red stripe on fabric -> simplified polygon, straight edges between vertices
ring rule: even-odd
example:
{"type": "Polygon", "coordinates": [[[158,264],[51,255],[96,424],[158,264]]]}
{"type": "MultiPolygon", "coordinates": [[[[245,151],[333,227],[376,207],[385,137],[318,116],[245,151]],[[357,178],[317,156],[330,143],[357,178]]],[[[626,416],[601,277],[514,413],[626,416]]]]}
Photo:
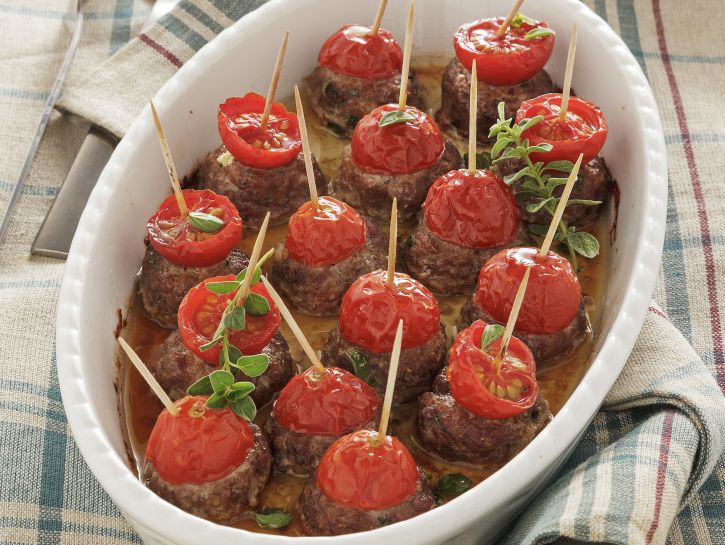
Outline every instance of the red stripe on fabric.
{"type": "Polygon", "coordinates": [[[144,33],[142,33],[137,36],[142,42],[149,46],[160,54],[165,58],[172,64],[178,68],[180,68],[183,64],[183,62],[171,52],[163,46],[144,33]]]}
{"type": "Polygon", "coordinates": [[[648,310],[652,313],[665,319],[669,319],[667,315],[662,311],[654,306],[650,306],[648,310]]]}
{"type": "Polygon", "coordinates": [[[656,483],[655,494],[655,506],[653,520],[646,537],[646,544],[650,545],[652,541],[659,524],[664,486],[664,481],[666,474],[672,430],[674,411],[671,410],[666,413],[662,432],[656,483]]]}
{"type": "Polygon", "coordinates": [[[679,126],[683,139],[683,146],[687,160],[691,183],[696,202],[702,241],[711,320],[711,328],[717,381],[722,391],[725,392],[725,359],[723,351],[723,341],[717,292],[716,277],[709,223],[700,177],[694,155],[691,138],[682,99],[672,66],[665,35],[664,26],[660,5],[660,0],[653,0],[652,3],[658,38],[659,47],[672,96],[679,126]]]}

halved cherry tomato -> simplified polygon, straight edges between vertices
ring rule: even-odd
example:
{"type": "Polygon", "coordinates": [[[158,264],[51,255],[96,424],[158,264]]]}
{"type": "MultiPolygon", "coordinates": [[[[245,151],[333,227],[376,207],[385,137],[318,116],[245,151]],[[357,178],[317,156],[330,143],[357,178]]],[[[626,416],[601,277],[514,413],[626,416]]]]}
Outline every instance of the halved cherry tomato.
{"type": "Polygon", "coordinates": [[[335,264],[350,256],[363,246],[366,240],[366,230],[364,221],[355,209],[332,197],[324,196],[319,198],[319,208],[315,208],[310,201],[306,202],[290,218],[287,238],[285,240],[285,245],[291,257],[300,262],[313,267],[335,264]]]}
{"type": "Polygon", "coordinates": [[[282,103],[273,102],[266,129],[262,131],[261,120],[266,101],[265,97],[255,93],[249,93],[241,97],[231,97],[218,107],[218,128],[223,143],[236,160],[245,165],[253,168],[268,169],[279,167],[288,164],[298,155],[302,148],[297,117],[293,112],[288,112],[282,103]]]}
{"type": "Polygon", "coordinates": [[[483,321],[478,320],[461,332],[451,348],[447,374],[453,397],[464,407],[478,416],[493,419],[507,418],[523,413],[535,404],[538,394],[538,385],[536,379],[536,366],[533,356],[527,346],[515,337],[511,337],[505,356],[501,359],[500,368],[496,365],[495,358],[501,345],[501,338],[487,346],[485,350],[481,350],[481,338],[486,326],[483,321]]]}
{"type": "Polygon", "coordinates": [[[377,270],[362,276],[353,283],[344,296],[340,309],[339,325],[342,336],[350,342],[376,353],[392,352],[396,330],[400,319],[404,320],[402,343],[404,349],[423,345],[440,330],[440,310],[437,301],[430,291],[416,280],[403,273],[395,273],[393,290],[387,285],[387,271],[377,270]]]}
{"type": "Polygon", "coordinates": [[[386,509],[398,505],[415,492],[419,476],[417,465],[408,449],[396,437],[388,436],[378,445],[374,443],[378,433],[370,430],[361,430],[342,437],[333,443],[322,457],[316,473],[316,483],[321,492],[335,502],[362,510],[386,509]]]}
{"type": "Polygon", "coordinates": [[[516,122],[542,115],[544,119],[522,133],[522,138],[528,138],[531,145],[546,143],[553,145],[552,151],[530,154],[532,161],[550,162],[559,160],[576,161],[580,153],[584,154],[583,165],[598,155],[606,140],[608,132],[608,127],[602,111],[594,104],[578,97],[570,97],[565,122],[559,120],[562,95],[557,93],[548,93],[522,103],[516,115],[516,122]]]}
{"type": "Polygon", "coordinates": [[[540,28],[548,28],[546,23],[535,21],[535,26],[524,22],[516,27],[510,25],[506,31],[499,39],[496,35],[505,18],[500,17],[475,21],[462,25],[454,35],[454,46],[458,59],[471,72],[474,60],[477,65],[477,79],[492,85],[511,85],[520,83],[529,79],[542,69],[550,57],[554,47],[555,39],[553,34],[528,40],[524,38],[529,31],[540,28]]]}
{"type": "Polygon", "coordinates": [[[444,140],[436,123],[425,113],[411,106],[406,107],[405,112],[414,118],[409,121],[401,122],[380,127],[380,120],[385,114],[398,110],[398,106],[394,104],[379,106],[360,120],[354,130],[351,145],[351,154],[354,161],[362,170],[373,173],[394,174],[404,174],[424,169],[436,163],[444,152],[444,140]]]}
{"type": "Polygon", "coordinates": [[[551,251],[545,256],[539,257],[537,248],[522,247],[503,250],[494,255],[481,269],[476,292],[474,296],[477,303],[482,307],[498,322],[506,324],[520,283],[527,267],[532,267],[526,291],[515,328],[523,332],[539,334],[556,332],[568,326],[578,313],[581,303],[581,289],[577,276],[568,260],[551,251]]]}
{"type": "MultiPolygon", "coordinates": [[[[234,274],[208,278],[190,290],[180,304],[178,315],[179,332],[185,345],[203,360],[212,365],[218,365],[221,343],[205,351],[201,351],[200,347],[210,342],[217,328],[224,310],[236,292],[228,294],[216,294],[205,287],[207,283],[214,282],[231,281],[235,279],[234,274]]],[[[250,288],[250,292],[263,296],[268,301],[270,308],[268,313],[259,317],[246,313],[246,326],[244,330],[232,331],[229,335],[229,341],[244,354],[257,354],[266,346],[277,331],[281,320],[280,313],[263,284],[257,283],[250,288]]]]}
{"type": "Polygon", "coordinates": [[[209,233],[194,228],[189,222],[189,218],[182,218],[175,195],[171,195],[162,202],[157,211],[147,222],[148,239],[156,251],[167,260],[177,265],[203,267],[218,263],[225,259],[241,238],[243,229],[241,218],[237,210],[228,198],[208,190],[187,190],[182,191],[189,212],[199,212],[212,215],[223,221],[224,225],[217,232],[209,233]]]}
{"type": "Polygon", "coordinates": [[[504,245],[512,241],[520,225],[520,212],[512,191],[499,177],[489,170],[478,170],[474,176],[466,170],[456,170],[443,175],[435,181],[429,190],[424,205],[424,217],[428,228],[441,239],[469,248],[489,248],[504,245]]]}
{"type": "Polygon", "coordinates": [[[230,408],[216,409],[206,407],[206,396],[188,396],[175,402],[180,414],[174,416],[165,409],[159,416],[150,435],[146,455],[164,481],[174,485],[185,484],[199,484],[217,480],[226,476],[243,463],[254,443],[253,432],[248,422],[234,413],[230,408]]]}
{"type": "Polygon", "coordinates": [[[372,80],[385,79],[396,75],[401,71],[403,55],[400,47],[392,35],[386,30],[380,29],[376,35],[372,36],[370,27],[348,24],[331,36],[323,45],[318,56],[318,63],[338,73],[349,76],[372,80]]]}
{"type": "Polygon", "coordinates": [[[372,419],[381,402],[375,390],[362,380],[347,371],[334,367],[328,367],[323,374],[312,366],[304,372],[293,377],[281,391],[274,405],[274,413],[279,424],[283,427],[298,433],[331,436],[340,436],[359,428],[372,419]]]}

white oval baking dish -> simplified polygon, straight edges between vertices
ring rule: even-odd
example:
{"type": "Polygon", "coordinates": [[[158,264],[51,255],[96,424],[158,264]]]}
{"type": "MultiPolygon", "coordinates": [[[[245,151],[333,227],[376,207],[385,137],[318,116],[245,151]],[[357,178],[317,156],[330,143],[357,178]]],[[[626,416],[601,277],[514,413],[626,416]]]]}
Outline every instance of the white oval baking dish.
{"type": "MultiPolygon", "coordinates": [[[[188,514],[163,501],[139,482],[127,465],[114,389],[114,330],[117,319],[115,309],[126,307],[144,251],[145,222],[168,191],[168,182],[148,109],[138,118],[116,150],[98,182],[81,219],[67,262],[57,313],[57,366],[66,413],[77,443],[94,475],[147,543],[191,545],[202,543],[267,545],[329,543],[356,545],[382,543],[434,544],[460,536],[456,543],[487,542],[494,539],[533,495],[544,486],[567,457],[614,382],[629,355],[647,311],[659,265],[664,234],[667,188],[664,140],[656,106],[647,81],[629,50],[608,25],[577,0],[538,0],[525,5],[526,14],[547,21],[558,33],[557,46],[547,69],[557,81],[561,81],[570,29],[575,21],[580,31],[573,84],[578,94],[596,102],[606,114],[611,131],[603,153],[621,191],[616,238],[613,245],[600,339],[590,371],[552,423],[522,452],[489,479],[453,501],[422,516],[368,533],[329,538],[288,538],[250,533],[214,524],[188,514]]],[[[253,90],[265,92],[282,30],[292,31],[280,87],[283,95],[313,69],[320,44],[337,28],[348,22],[370,23],[378,0],[358,0],[342,4],[339,0],[272,0],[219,35],[172,77],[155,97],[180,173],[188,173],[219,141],[216,126],[216,107],[226,97],[253,90]]],[[[461,23],[502,13],[509,6],[493,0],[417,0],[413,55],[453,55],[452,34],[461,23]]],[[[402,41],[407,4],[402,1],[390,3],[383,24],[402,41]]]]}

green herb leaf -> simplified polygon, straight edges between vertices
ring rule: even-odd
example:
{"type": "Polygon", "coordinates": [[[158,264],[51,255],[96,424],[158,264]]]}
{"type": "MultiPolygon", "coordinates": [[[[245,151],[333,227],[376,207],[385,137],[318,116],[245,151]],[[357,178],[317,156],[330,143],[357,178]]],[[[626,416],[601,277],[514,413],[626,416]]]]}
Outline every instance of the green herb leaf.
{"type": "MultiPolygon", "coordinates": [[[[484,151],[476,153],[476,169],[487,169],[491,166],[492,162],[491,153],[484,151]]],[[[463,163],[467,165],[467,161],[463,163]]]]}
{"type": "MultiPolygon", "coordinates": [[[[258,265],[250,283],[250,286],[256,284],[260,280],[262,272],[258,265]]],[[[247,269],[248,268],[244,268],[236,277],[236,281],[240,282],[240,286],[246,275],[247,269]]]]}
{"type": "Polygon", "coordinates": [[[481,349],[485,351],[488,346],[489,346],[498,339],[503,336],[505,330],[504,326],[497,324],[488,324],[485,328],[482,334],[481,339],[481,349]]]}
{"type": "Polygon", "coordinates": [[[293,518],[292,513],[280,508],[266,508],[256,513],[255,520],[260,527],[270,529],[280,529],[289,525],[293,518]]]}
{"type": "Polygon", "coordinates": [[[221,339],[221,335],[216,335],[212,340],[205,344],[200,346],[200,351],[203,352],[209,350],[215,346],[221,339]]]}
{"type": "Polygon", "coordinates": [[[443,496],[459,495],[473,487],[472,480],[460,473],[453,473],[441,476],[436,485],[435,490],[438,493],[443,496]]]}
{"type": "Polygon", "coordinates": [[[506,121],[505,116],[505,103],[502,101],[498,103],[497,109],[498,117],[498,121],[499,123],[503,123],[506,121]]]}
{"type": "Polygon", "coordinates": [[[523,132],[534,126],[543,120],[543,116],[539,115],[529,119],[524,119],[518,124],[521,132],[523,132]]]}
{"type": "Polygon", "coordinates": [[[558,161],[553,161],[544,165],[541,171],[555,171],[567,173],[570,173],[573,168],[573,163],[569,161],[563,160],[556,160],[558,161]]]}
{"type": "Polygon", "coordinates": [[[227,401],[225,396],[223,392],[215,392],[207,399],[206,406],[212,408],[220,409],[227,406],[227,401]]]}
{"type": "Polygon", "coordinates": [[[570,248],[582,256],[590,259],[597,256],[600,250],[600,245],[596,238],[592,235],[586,232],[573,232],[566,236],[565,241],[570,248]]]}
{"type": "Polygon", "coordinates": [[[519,28],[522,24],[526,24],[532,26],[536,25],[536,21],[528,17],[521,13],[517,13],[510,23],[510,27],[519,28]]]}
{"type": "Polygon", "coordinates": [[[255,377],[262,375],[266,371],[269,366],[269,357],[265,354],[242,356],[237,359],[234,366],[244,373],[246,376],[255,377]]]}
{"type": "Polygon", "coordinates": [[[557,200],[557,199],[550,197],[537,202],[527,205],[526,209],[528,213],[534,214],[538,212],[543,208],[547,206],[548,204],[557,200]]]}
{"type": "Polygon", "coordinates": [[[244,395],[248,395],[255,390],[255,386],[252,382],[246,381],[238,381],[230,386],[231,391],[244,395]]]}
{"type": "Polygon", "coordinates": [[[252,398],[247,395],[231,403],[230,406],[235,414],[251,422],[255,418],[257,411],[256,406],[252,398]]]}
{"type": "MultiPolygon", "coordinates": [[[[241,351],[235,346],[231,344],[227,343],[228,362],[233,365],[242,355],[241,351]]],[[[227,363],[224,357],[224,353],[223,349],[220,353],[219,362],[221,367],[224,367],[227,363]]]]}
{"type": "Polygon", "coordinates": [[[355,348],[348,348],[345,353],[352,365],[355,375],[366,382],[369,380],[369,363],[366,356],[359,350],[355,348]]]}
{"type": "Polygon", "coordinates": [[[529,227],[529,231],[538,236],[546,236],[546,235],[548,231],[548,226],[539,224],[529,224],[528,229],[529,227]]]}
{"type": "Polygon", "coordinates": [[[270,304],[264,296],[254,293],[249,293],[245,302],[244,305],[246,312],[253,316],[263,316],[270,312],[270,304]]]}
{"type": "Polygon", "coordinates": [[[577,204],[587,206],[596,206],[602,203],[602,201],[595,200],[579,199],[571,199],[567,202],[567,206],[574,204],[577,204]]]}
{"type": "Polygon", "coordinates": [[[528,154],[537,152],[540,153],[545,153],[550,152],[553,148],[552,144],[546,143],[542,143],[535,146],[531,146],[529,147],[527,143],[524,147],[528,147],[528,154]]]}
{"type": "Polygon", "coordinates": [[[505,136],[500,135],[492,148],[491,153],[491,158],[497,158],[501,153],[508,145],[512,143],[512,138],[505,136]]]}
{"type": "Polygon", "coordinates": [[[233,331],[240,331],[245,329],[246,325],[245,309],[239,307],[235,307],[232,311],[226,314],[224,318],[224,326],[229,329],[233,331]]]}
{"type": "Polygon", "coordinates": [[[529,169],[530,168],[526,167],[515,173],[504,176],[503,180],[507,185],[511,185],[515,181],[529,174],[529,169]]]}
{"type": "Polygon", "coordinates": [[[214,392],[211,384],[210,377],[207,375],[198,380],[191,385],[187,390],[187,394],[193,396],[201,395],[206,396],[210,395],[214,392]]]}
{"type": "Polygon", "coordinates": [[[394,110],[384,114],[381,118],[379,122],[379,127],[383,127],[396,124],[405,122],[414,121],[415,117],[411,114],[405,111],[394,110]]]}
{"type": "Polygon", "coordinates": [[[224,221],[217,217],[206,213],[193,211],[195,212],[189,212],[188,218],[191,226],[205,233],[215,233],[225,226],[224,221]]]}
{"type": "Polygon", "coordinates": [[[234,384],[234,377],[232,373],[228,371],[220,370],[215,370],[209,375],[210,383],[214,392],[215,393],[224,392],[226,388],[234,384]]]}
{"type": "Polygon", "coordinates": [[[237,281],[222,281],[220,282],[210,282],[205,284],[205,286],[208,290],[218,294],[222,294],[222,295],[231,293],[235,291],[240,287],[241,283],[237,281]]]}
{"type": "Polygon", "coordinates": [[[543,28],[539,27],[541,28],[536,28],[531,30],[525,35],[524,40],[531,40],[548,36],[556,34],[552,29],[548,28],[543,28]]]}

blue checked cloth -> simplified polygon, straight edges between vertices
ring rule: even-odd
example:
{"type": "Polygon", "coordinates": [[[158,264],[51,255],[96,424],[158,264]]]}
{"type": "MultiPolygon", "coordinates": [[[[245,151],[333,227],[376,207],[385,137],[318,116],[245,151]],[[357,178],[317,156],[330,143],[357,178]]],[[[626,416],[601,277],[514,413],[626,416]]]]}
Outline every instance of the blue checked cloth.
{"type": "MultiPolygon", "coordinates": [[[[551,485],[531,504],[500,543],[725,544],[725,462],[721,457],[725,441],[725,362],[722,317],[725,313],[725,160],[722,91],[725,86],[725,13],[719,0],[699,0],[684,14],[680,0],[586,0],[624,39],[648,75],[662,113],[670,168],[668,222],[663,261],[653,305],[629,362],[574,454],[551,485]]],[[[88,120],[56,114],[50,123],[0,257],[0,544],[123,544],[141,543],[87,469],[69,433],[59,395],[54,356],[54,311],[63,268],[62,262],[28,256],[28,248],[91,121],[121,136],[152,94],[208,40],[263,1],[186,0],[158,22],[142,27],[152,3],[144,0],[88,0],[82,3],[87,25],[59,106],[88,120]]],[[[8,198],[69,37],[70,0],[0,0],[0,148],[0,201],[8,198]]]]}

